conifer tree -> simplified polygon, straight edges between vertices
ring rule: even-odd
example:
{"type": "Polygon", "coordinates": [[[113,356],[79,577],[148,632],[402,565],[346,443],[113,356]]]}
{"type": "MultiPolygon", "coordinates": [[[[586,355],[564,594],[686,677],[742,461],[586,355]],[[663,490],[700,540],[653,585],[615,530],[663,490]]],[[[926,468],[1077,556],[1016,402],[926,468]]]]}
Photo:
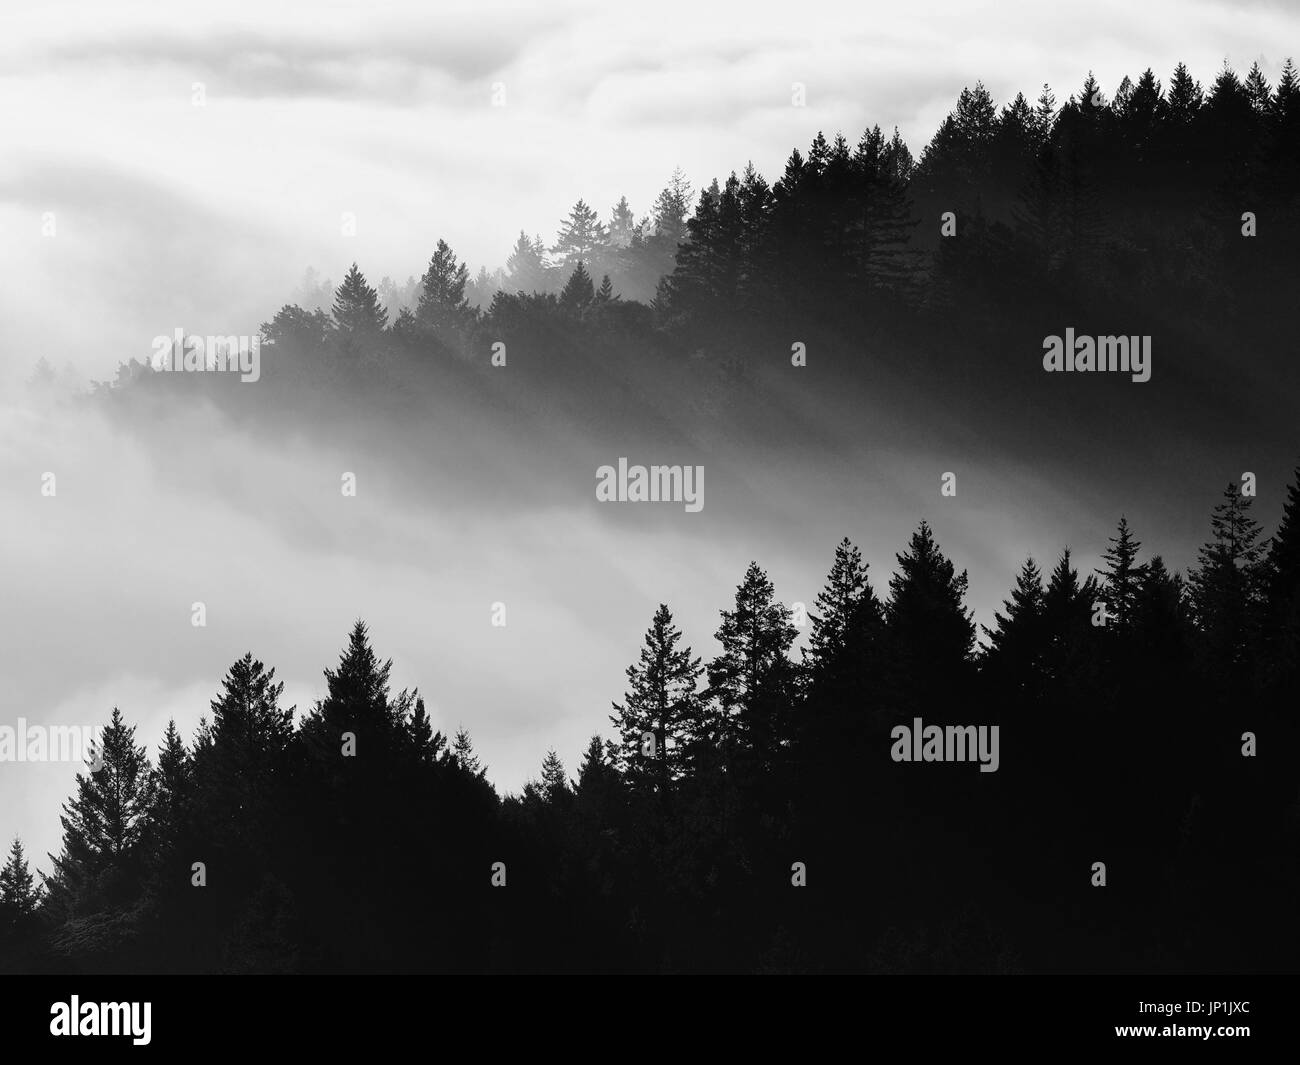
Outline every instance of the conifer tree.
{"type": "Polygon", "coordinates": [[[543,250],[521,230],[518,238],[507,260],[506,269],[507,284],[512,291],[527,294],[542,290],[545,283],[546,265],[543,250]]]}
{"type": "Polygon", "coordinates": [[[60,870],[72,862],[93,873],[109,865],[128,861],[135,856],[146,829],[154,795],[154,775],[145,748],[135,746],[135,727],[126,725],[119,709],[114,707],[109,724],[96,745],[103,766],[96,772],[78,773],[76,780],[77,796],[65,803],[61,821],[64,832],[62,856],[55,861],[60,870]]]}
{"type": "Polygon", "coordinates": [[[334,320],[339,329],[350,335],[372,336],[383,331],[387,322],[387,310],[380,304],[376,289],[368,285],[355,262],[351,266],[343,283],[336,289],[332,313],[334,320]]]}
{"type": "Polygon", "coordinates": [[[1117,529],[1117,534],[1109,539],[1110,545],[1102,554],[1104,567],[1095,571],[1102,580],[1101,590],[1107,604],[1107,617],[1106,628],[1112,632],[1125,633],[1131,627],[1135,604],[1147,566],[1136,561],[1141,544],[1133,537],[1125,516],[1121,516],[1117,529]]]}
{"type": "Polygon", "coordinates": [[[704,733],[696,682],[703,671],[700,658],[693,657],[690,646],[679,647],[681,636],[666,605],[660,604],[647,631],[638,662],[627,668],[628,688],[622,704],[614,703],[611,719],[622,739],[614,759],[619,770],[634,788],[665,792],[685,771],[693,744],[710,742],[713,738],[704,733]]]}
{"type": "MultiPolygon", "coordinates": [[[[301,735],[317,766],[324,770],[326,778],[338,782],[358,774],[374,782],[383,779],[406,740],[406,717],[409,701],[404,694],[395,699],[390,696],[389,680],[392,660],[380,662],[370,643],[366,624],[359,620],[354,624],[337,669],[324,671],[328,692],[305,718],[301,735]]],[[[285,721],[276,704],[282,685],[271,686],[271,676],[250,678],[265,702],[263,715],[268,730],[277,730],[276,721],[285,721]]],[[[220,737],[220,724],[214,723],[214,737],[220,737]]]]}
{"type": "Polygon", "coordinates": [[[569,794],[569,785],[563,765],[554,749],[549,749],[543,761],[542,768],[542,793],[547,802],[556,803],[569,794]]]}
{"type": "Polygon", "coordinates": [[[592,261],[598,250],[605,244],[606,232],[595,211],[580,198],[572,209],[567,219],[562,221],[555,245],[552,249],[564,266],[571,267],[584,261],[592,261]]]}
{"type": "Polygon", "coordinates": [[[482,777],[486,771],[474,753],[470,736],[464,728],[459,728],[454,738],[452,748],[452,754],[461,768],[474,777],[482,777]]]}
{"type": "Polygon", "coordinates": [[[189,754],[172,718],[168,723],[159,751],[152,825],[158,848],[166,850],[176,843],[184,827],[192,794],[192,766],[189,754]]]}
{"type": "Polygon", "coordinates": [[[715,635],[723,651],[708,664],[709,693],[719,708],[723,742],[730,748],[738,746],[753,764],[761,768],[772,766],[792,735],[791,717],[796,672],[787,652],[797,634],[789,607],[775,599],[773,585],[756,562],[751,562],[737,590],[733,609],[721,612],[722,622],[715,635]]]}
{"type": "Polygon", "coordinates": [[[458,261],[453,251],[444,240],[439,239],[435,252],[421,279],[420,294],[415,315],[420,324],[435,331],[444,331],[464,324],[472,315],[466,295],[469,274],[467,264],[458,261]]]}
{"type": "Polygon", "coordinates": [[[20,841],[16,837],[11,844],[8,858],[0,872],[0,937],[8,938],[21,933],[29,927],[37,909],[40,892],[36,886],[20,841]]]}
{"type": "Polygon", "coordinates": [[[1041,571],[1034,559],[1030,557],[1022,566],[1009,599],[1004,601],[1002,612],[995,612],[995,626],[983,628],[989,642],[984,661],[1000,681],[1031,697],[1038,694],[1042,665],[1043,622],[1046,606],[1046,600],[1041,571]]]}
{"type": "Polygon", "coordinates": [[[1211,519],[1212,539],[1198,551],[1198,566],[1190,573],[1189,582],[1194,615],[1211,658],[1221,667],[1232,668],[1246,664],[1255,641],[1255,629],[1263,582],[1263,544],[1259,543],[1260,528],[1249,514],[1253,498],[1243,495],[1237,486],[1229,482],[1224,489],[1222,502],[1216,505],[1211,519]]]}
{"type": "Polygon", "coordinates": [[[879,620],[881,607],[868,580],[868,565],[863,562],[860,550],[845,537],[836,548],[833,563],[824,587],[817,597],[815,610],[809,612],[811,630],[808,646],[803,652],[805,663],[814,676],[826,673],[833,669],[847,648],[855,626],[861,623],[861,617],[864,612],[879,620]]]}
{"type": "Polygon", "coordinates": [[[954,689],[968,683],[975,641],[975,629],[971,614],[963,604],[969,581],[965,570],[958,574],[952,561],[943,555],[926,521],[922,521],[912,536],[906,553],[897,555],[898,571],[889,579],[890,596],[885,609],[887,638],[894,674],[891,695],[898,706],[951,698],[954,689]]]}
{"type": "Polygon", "coordinates": [[[624,195],[612,210],[611,219],[608,229],[608,243],[615,248],[627,248],[631,243],[636,226],[635,217],[624,195]]]}
{"type": "Polygon", "coordinates": [[[583,263],[580,259],[576,264],[560,295],[560,303],[568,308],[579,311],[591,304],[596,296],[592,280],[585,268],[583,263]]]}

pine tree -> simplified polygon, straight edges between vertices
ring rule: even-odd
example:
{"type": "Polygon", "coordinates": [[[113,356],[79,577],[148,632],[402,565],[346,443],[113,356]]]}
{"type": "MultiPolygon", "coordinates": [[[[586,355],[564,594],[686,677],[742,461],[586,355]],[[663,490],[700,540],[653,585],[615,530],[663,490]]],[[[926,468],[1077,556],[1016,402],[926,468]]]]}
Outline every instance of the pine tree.
{"type": "Polygon", "coordinates": [[[471,775],[475,777],[482,777],[486,771],[473,751],[470,735],[464,728],[459,728],[454,738],[452,748],[452,754],[458,765],[471,775]]]}
{"type": "Polygon", "coordinates": [[[599,735],[594,735],[589,743],[580,766],[574,791],[578,807],[587,816],[597,821],[598,827],[611,816],[619,799],[620,777],[615,764],[615,755],[613,745],[604,743],[599,735]]]}
{"type": "Polygon", "coordinates": [[[77,797],[65,803],[61,822],[64,833],[62,856],[54,861],[59,871],[73,862],[92,874],[107,866],[129,861],[134,857],[143,839],[154,797],[154,776],[145,748],[134,745],[135,727],[126,725],[119,709],[114,707],[109,724],[98,741],[98,753],[102,763],[98,772],[78,773],[76,780],[77,797]]]}
{"type": "Polygon", "coordinates": [[[659,604],[647,634],[637,663],[627,667],[628,689],[622,704],[614,703],[611,718],[622,740],[614,759],[618,769],[635,789],[653,789],[664,795],[686,769],[693,744],[711,742],[702,722],[696,682],[702,672],[701,659],[693,657],[690,646],[678,648],[681,637],[667,605],[659,604]]]}
{"type": "Polygon", "coordinates": [[[154,806],[152,817],[154,834],[160,850],[166,850],[175,844],[183,831],[192,794],[192,766],[189,754],[173,720],[169,720],[159,751],[154,806]]]}
{"type": "Polygon", "coordinates": [[[1133,538],[1125,516],[1121,516],[1116,536],[1109,538],[1110,546],[1102,555],[1105,567],[1094,571],[1102,580],[1101,589],[1107,604],[1107,630],[1124,634],[1132,625],[1134,608],[1142,581],[1146,572],[1146,565],[1137,563],[1136,558],[1142,543],[1133,538]]]}
{"type": "Polygon", "coordinates": [[[576,264],[560,295],[560,304],[575,311],[580,311],[592,303],[595,297],[595,292],[591,277],[585,268],[583,263],[580,259],[576,264]]]}
{"type": "Polygon", "coordinates": [[[787,654],[797,634],[789,607],[775,599],[773,585],[756,562],[751,562],[736,592],[734,609],[721,612],[722,622],[715,635],[723,651],[708,664],[709,694],[719,707],[723,742],[730,751],[738,747],[757,768],[772,766],[793,733],[791,715],[796,671],[787,654]]]}
{"type": "Polygon", "coordinates": [[[339,329],[350,335],[373,336],[383,331],[387,322],[387,311],[379,302],[377,290],[369,285],[354,261],[343,282],[336,291],[332,311],[334,320],[339,329]]]}
{"type": "Polygon", "coordinates": [[[1035,105],[1033,113],[1032,128],[1038,148],[1047,143],[1050,137],[1055,123],[1057,112],[1056,99],[1049,86],[1045,83],[1035,105]]]}
{"type": "Polygon", "coordinates": [[[440,763],[445,756],[446,739],[440,731],[435,732],[427,712],[422,698],[417,697],[413,711],[407,725],[408,736],[417,761],[425,765],[440,763]]]}
{"type": "Polygon", "coordinates": [[[1175,69],[1166,99],[1168,120],[1175,126],[1187,126],[1201,109],[1204,94],[1201,85],[1192,78],[1185,65],[1180,62],[1175,69]]]}
{"type": "Polygon", "coordinates": [[[608,243],[615,248],[627,248],[631,243],[636,226],[635,217],[624,195],[612,210],[611,219],[608,229],[608,243]]]}
{"type": "Polygon", "coordinates": [[[691,212],[692,188],[683,171],[679,167],[674,169],[668,184],[660,193],[654,202],[652,210],[655,238],[666,245],[672,252],[676,252],[676,246],[686,238],[686,220],[691,212]]]}
{"type": "Polygon", "coordinates": [[[545,283],[546,265],[543,250],[521,230],[518,238],[507,260],[506,268],[507,282],[511,290],[526,294],[542,290],[545,283]]]}
{"type": "Polygon", "coordinates": [[[1041,571],[1032,557],[1022,565],[1010,598],[1004,601],[1003,612],[995,612],[995,628],[983,627],[989,643],[985,656],[985,667],[998,678],[1000,682],[1032,698],[1038,694],[1041,680],[1043,623],[1046,603],[1041,571]]]}
{"type": "Polygon", "coordinates": [[[1270,113],[1272,106],[1271,89],[1259,66],[1258,62],[1254,62],[1248,74],[1244,87],[1246,95],[1252,108],[1258,116],[1265,117],[1270,113]]]}
{"type": "Polygon", "coordinates": [[[275,681],[275,670],[254,659],[250,651],[230,666],[223,680],[221,691],[211,702],[210,746],[194,755],[194,775],[201,818],[211,839],[223,845],[248,849],[263,838],[280,789],[286,781],[290,745],[294,742],[293,709],[279,706],[284,684],[275,681]]]}
{"type": "Polygon", "coordinates": [[[562,221],[555,245],[551,250],[560,257],[561,264],[571,267],[584,261],[592,261],[597,251],[605,244],[606,236],[604,226],[600,223],[596,211],[579,199],[572,209],[568,218],[562,221]]]}
{"type": "Polygon", "coordinates": [[[600,303],[605,304],[615,301],[619,298],[614,295],[612,283],[609,275],[604,273],[601,284],[595,295],[595,300],[600,303]]]}
{"type": "Polygon", "coordinates": [[[7,938],[20,934],[29,927],[37,909],[40,893],[34,882],[21,842],[16,837],[12,843],[7,861],[0,871],[0,937],[7,938]]]}
{"type": "Polygon", "coordinates": [[[845,537],[836,548],[832,566],[823,589],[818,595],[814,611],[810,611],[811,631],[808,645],[803,653],[805,664],[814,678],[824,676],[836,668],[847,649],[855,629],[863,624],[865,615],[875,622],[881,618],[881,607],[868,580],[868,565],[862,561],[861,551],[845,537]]]}
{"type": "Polygon", "coordinates": [[[1198,565],[1188,577],[1195,620],[1201,631],[1210,660],[1219,668],[1230,669],[1245,666],[1255,645],[1257,609],[1262,597],[1263,571],[1263,545],[1259,543],[1260,529],[1249,513],[1253,500],[1229,481],[1223,493],[1223,501],[1215,507],[1211,521],[1213,538],[1198,551],[1198,565]]]}
{"type": "Polygon", "coordinates": [[[542,790],[544,797],[548,802],[557,803],[570,794],[569,783],[562,763],[554,749],[549,749],[543,761],[542,768],[542,790]]]}
{"type": "Polygon", "coordinates": [[[1078,705],[1085,702],[1090,692],[1089,687],[1099,668],[1092,623],[1094,606],[1101,594],[1096,578],[1090,575],[1081,583],[1071,563],[1071,551],[1066,548],[1052,572],[1044,593],[1043,610],[1044,670],[1055,701],[1078,705]]]}
{"type": "Polygon", "coordinates": [[[887,639],[894,671],[891,696],[899,707],[936,700],[948,700],[969,681],[976,634],[972,616],[963,603],[969,582],[965,570],[958,574],[952,561],[945,557],[924,520],[912,535],[907,552],[897,555],[898,571],[889,579],[890,595],[885,610],[887,639]]]}
{"type": "MultiPolygon", "coordinates": [[[[315,762],[327,779],[339,784],[357,774],[373,783],[383,780],[406,741],[406,719],[409,700],[405,693],[395,699],[390,696],[389,680],[392,660],[380,662],[369,642],[367,625],[359,619],[354,625],[336,670],[324,670],[328,693],[305,718],[301,735],[315,762]],[[350,734],[352,754],[344,755],[345,736],[350,734]]],[[[258,676],[248,681],[264,702],[263,716],[268,732],[278,728],[274,722],[285,720],[276,705],[282,685],[271,685],[271,676],[258,676]]],[[[221,727],[218,721],[212,729],[219,745],[221,727]]]]}
{"type": "Polygon", "coordinates": [[[443,239],[439,239],[435,252],[421,280],[421,288],[415,316],[420,324],[438,333],[464,324],[472,315],[466,295],[469,274],[467,264],[457,261],[455,254],[443,239]]]}

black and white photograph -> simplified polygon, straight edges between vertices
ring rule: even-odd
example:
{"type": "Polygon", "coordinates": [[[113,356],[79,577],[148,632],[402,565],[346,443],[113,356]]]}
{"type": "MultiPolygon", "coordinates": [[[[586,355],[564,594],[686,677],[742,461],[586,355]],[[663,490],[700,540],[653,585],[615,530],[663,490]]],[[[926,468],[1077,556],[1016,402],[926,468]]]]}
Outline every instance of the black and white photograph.
{"type": "Polygon", "coordinates": [[[586,1011],[691,1048],[687,1014],[786,1030],[800,997],[856,996],[852,1023],[958,1041],[1056,1058],[1075,1048],[1207,1044],[1225,1061],[1298,1045],[1276,988],[1300,970],[1300,417],[1300,8],[1284,0],[600,3],[595,0],[173,4],[52,0],[5,4],[0,66],[0,1027],[13,1053],[336,1047],[335,1011],[352,1015],[372,1053],[400,1052],[386,1013],[452,1009],[478,1034],[515,1026],[506,977],[539,978],[516,991],[548,1026],[586,1011]],[[828,992],[782,981],[639,994],[616,977],[867,977],[828,992]],[[290,1002],[315,1010],[276,1034],[290,1002]]]}

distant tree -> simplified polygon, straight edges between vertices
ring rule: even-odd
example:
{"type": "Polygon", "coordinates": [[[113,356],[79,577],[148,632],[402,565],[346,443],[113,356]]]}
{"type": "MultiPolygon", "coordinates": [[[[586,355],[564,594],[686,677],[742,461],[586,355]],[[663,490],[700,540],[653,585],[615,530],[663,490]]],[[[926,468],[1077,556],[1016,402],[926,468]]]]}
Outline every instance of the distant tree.
{"type": "Polygon", "coordinates": [[[655,199],[653,206],[654,235],[675,251],[676,247],[686,236],[686,220],[691,212],[693,195],[692,188],[683,171],[679,167],[674,169],[668,184],[655,199]]]}
{"type": "Polygon", "coordinates": [[[420,324],[438,332],[462,325],[471,314],[466,294],[469,277],[468,267],[464,262],[458,262],[454,252],[444,240],[439,239],[435,252],[421,279],[421,287],[415,317],[420,324]]]}
{"type": "Polygon", "coordinates": [[[595,291],[590,274],[586,270],[583,263],[580,259],[574,267],[560,295],[560,301],[561,305],[574,310],[581,310],[591,304],[595,298],[595,291]]]}
{"type": "Polygon", "coordinates": [[[387,311],[379,302],[377,290],[369,286],[355,262],[351,266],[343,282],[335,292],[332,315],[339,329],[350,335],[363,336],[372,336],[382,332],[387,323],[387,311]]]}
{"type": "Polygon", "coordinates": [[[521,230],[515,245],[507,260],[506,269],[507,286],[513,291],[527,293],[541,291],[545,284],[546,267],[544,250],[521,230]]]}
{"type": "Polygon", "coordinates": [[[552,251],[559,256],[561,263],[566,267],[572,267],[584,261],[592,261],[598,250],[604,245],[606,238],[605,227],[600,223],[596,211],[579,199],[572,209],[567,219],[563,220],[552,251]]]}
{"type": "Polygon", "coordinates": [[[631,243],[636,226],[635,217],[624,195],[612,210],[611,218],[608,228],[608,241],[611,246],[617,248],[627,248],[631,243]]]}

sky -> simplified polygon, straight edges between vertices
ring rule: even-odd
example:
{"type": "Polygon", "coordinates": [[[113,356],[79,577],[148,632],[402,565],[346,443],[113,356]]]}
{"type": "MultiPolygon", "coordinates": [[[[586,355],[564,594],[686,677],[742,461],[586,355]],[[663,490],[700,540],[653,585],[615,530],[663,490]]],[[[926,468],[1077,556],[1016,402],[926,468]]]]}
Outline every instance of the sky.
{"type": "MultiPolygon", "coordinates": [[[[786,601],[814,599],[835,540],[798,533],[803,496],[787,496],[779,520],[739,541],[707,537],[705,523],[612,538],[582,510],[540,510],[503,525],[379,479],[346,514],[330,487],[354,459],[290,441],[272,451],[198,416],[181,423],[161,455],[93,416],[75,421],[28,406],[19,384],[40,356],[82,378],[108,379],[119,361],[147,356],[159,333],[251,334],[289,298],[308,265],[337,280],[355,259],[370,278],[419,276],[440,236],[474,267],[502,265],[520,228],[548,239],[578,196],[607,212],[625,194],[639,217],[678,165],[698,187],[751,161],[770,178],[821,129],[856,140],[865,126],[897,127],[917,155],[964,87],[982,79],[999,104],[1050,83],[1061,102],[1093,71],[1106,92],[1150,65],[1164,81],[1180,59],[1206,84],[1226,60],[1243,73],[1255,59],[1275,82],[1289,42],[1300,40],[1300,9],[1272,3],[864,3],[594,4],[398,3],[273,5],[239,0],[219,5],[43,3],[8,12],[0,49],[0,559],[1,724],[16,720],[95,724],[119,704],[152,749],[171,715],[188,735],[230,662],[249,648],[281,671],[287,702],[310,706],[355,617],[367,617],[380,653],[394,658],[394,686],[420,686],[441,729],[469,726],[499,788],[515,791],[553,745],[572,772],[591,733],[601,728],[657,602],[672,601],[702,653],[749,557],[761,558],[786,601]],[[32,488],[42,470],[60,471],[59,499],[42,499],[32,488]],[[503,632],[487,628],[490,603],[507,599],[513,620],[503,632]],[[212,620],[202,631],[189,625],[191,601],[206,601],[212,620]],[[792,106],[793,83],[805,86],[806,107],[792,106]],[[356,215],[356,235],[343,234],[343,214],[356,215]]],[[[959,522],[937,531],[963,543],[983,621],[1029,547],[1047,555],[1083,524],[1099,547],[1113,514],[1081,514],[1066,485],[1043,483],[1028,466],[1005,478],[1002,490],[1038,499],[1037,544],[1017,538],[996,496],[962,519],[982,532],[965,538],[959,522]]],[[[20,833],[40,866],[58,843],[57,806],[70,791],[75,766],[0,766],[0,834],[20,833]]],[[[910,505],[875,514],[867,501],[844,509],[866,534],[878,590],[917,513],[910,505]]],[[[897,480],[927,483],[940,455],[893,456],[897,480]]]]}

